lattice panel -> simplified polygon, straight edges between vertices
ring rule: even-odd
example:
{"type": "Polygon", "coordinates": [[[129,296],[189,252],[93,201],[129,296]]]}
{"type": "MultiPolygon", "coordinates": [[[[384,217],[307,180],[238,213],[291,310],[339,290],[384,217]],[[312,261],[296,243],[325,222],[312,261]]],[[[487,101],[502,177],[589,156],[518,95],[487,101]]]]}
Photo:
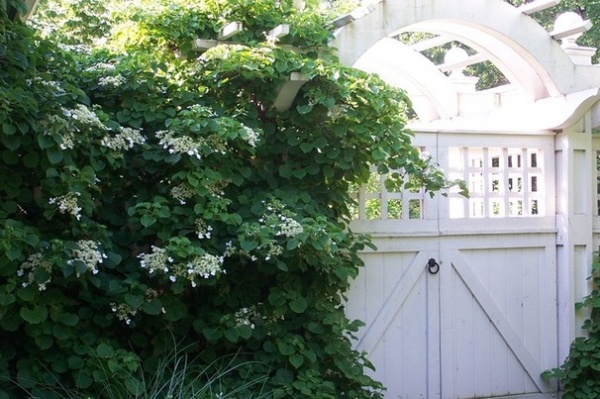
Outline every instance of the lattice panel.
{"type": "Polygon", "coordinates": [[[467,181],[471,198],[466,199],[455,193],[450,194],[449,217],[454,218],[509,217],[545,216],[544,202],[543,155],[541,150],[536,148],[484,147],[454,147],[449,150],[450,177],[454,179],[458,178],[467,181]]]}
{"type": "Polygon", "coordinates": [[[369,181],[364,185],[355,189],[352,195],[356,201],[356,205],[352,208],[353,214],[353,219],[364,220],[390,220],[423,219],[424,195],[424,190],[420,188],[416,189],[400,189],[397,191],[390,191],[386,189],[385,182],[388,175],[380,175],[376,170],[372,170],[369,181]]]}

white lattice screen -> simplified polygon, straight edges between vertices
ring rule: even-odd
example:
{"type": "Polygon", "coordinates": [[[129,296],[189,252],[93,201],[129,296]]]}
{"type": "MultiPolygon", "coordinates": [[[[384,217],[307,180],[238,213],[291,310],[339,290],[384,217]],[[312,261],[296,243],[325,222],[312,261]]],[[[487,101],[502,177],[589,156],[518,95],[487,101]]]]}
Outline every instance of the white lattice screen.
{"type": "MultiPolygon", "coordinates": [[[[479,218],[490,217],[497,218],[546,216],[544,196],[545,189],[543,150],[538,148],[498,147],[448,147],[446,176],[450,179],[461,179],[467,182],[470,195],[468,199],[455,192],[449,192],[448,197],[440,200],[449,202],[448,218],[479,218]]],[[[393,220],[424,219],[427,193],[420,189],[390,191],[385,188],[386,176],[373,171],[368,183],[356,189],[352,196],[358,201],[353,210],[354,219],[363,220],[393,220]]]]}
{"type": "Polygon", "coordinates": [[[450,218],[506,217],[545,216],[543,196],[545,191],[543,175],[543,154],[540,149],[532,148],[469,147],[459,148],[455,147],[449,149],[449,176],[453,179],[462,179],[468,182],[470,198],[466,199],[454,193],[450,195],[450,218]]]}

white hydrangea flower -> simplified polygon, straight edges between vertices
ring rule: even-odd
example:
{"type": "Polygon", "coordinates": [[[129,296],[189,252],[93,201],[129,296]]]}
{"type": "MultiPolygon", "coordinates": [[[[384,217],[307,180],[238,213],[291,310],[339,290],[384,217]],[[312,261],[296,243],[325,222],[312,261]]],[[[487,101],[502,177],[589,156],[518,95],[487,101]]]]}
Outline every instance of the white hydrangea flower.
{"type": "Polygon", "coordinates": [[[210,239],[211,237],[211,233],[213,229],[212,226],[208,225],[201,219],[196,219],[196,229],[198,236],[199,239],[205,239],[203,238],[210,239]]]}
{"type": "Polygon", "coordinates": [[[173,259],[169,257],[165,248],[155,247],[157,246],[151,246],[152,253],[148,254],[144,253],[139,254],[138,257],[140,260],[140,264],[142,268],[147,269],[150,274],[151,274],[157,271],[161,271],[165,273],[169,272],[169,264],[173,264],[173,259]]]}
{"type": "MultiPolygon", "coordinates": [[[[62,108],[63,115],[67,118],[75,121],[82,125],[87,125],[88,127],[97,128],[104,130],[109,130],[100,120],[96,114],[86,106],[82,104],[78,104],[75,108],[72,109],[62,108]]],[[[75,127],[76,131],[80,130],[76,127],[75,127]]]]}
{"type": "Polygon", "coordinates": [[[291,238],[303,233],[303,226],[298,222],[294,219],[281,215],[280,218],[282,222],[278,225],[279,229],[276,235],[282,235],[291,238]]]}
{"type": "Polygon", "coordinates": [[[115,65],[108,63],[106,63],[100,62],[85,69],[86,72],[95,73],[110,73],[115,71],[115,65]]]}
{"type": "MultiPolygon", "coordinates": [[[[73,259],[68,261],[68,264],[71,264],[75,261],[79,261],[83,262],[86,266],[87,270],[93,274],[97,274],[98,272],[97,266],[102,263],[107,256],[101,252],[100,252],[98,243],[90,240],[79,240],[77,243],[78,247],[79,248],[73,251],[73,259]]],[[[76,272],[77,277],[81,276],[79,271],[76,272]]]]}
{"type": "Polygon", "coordinates": [[[256,146],[260,138],[260,136],[259,132],[246,126],[242,127],[246,135],[245,139],[248,144],[253,147],[257,147],[256,146]]]}
{"type": "Polygon", "coordinates": [[[183,183],[171,188],[171,195],[176,199],[183,205],[186,204],[186,200],[193,197],[195,193],[190,187],[183,183]]]}
{"type": "Polygon", "coordinates": [[[202,143],[195,142],[190,136],[175,137],[173,132],[164,130],[156,132],[156,136],[160,139],[159,145],[160,145],[170,153],[186,154],[201,159],[201,157],[198,148],[202,143]]]}
{"type": "Polygon", "coordinates": [[[100,77],[98,81],[98,85],[102,87],[118,87],[125,83],[126,82],[126,78],[121,75],[116,75],[114,76],[106,76],[100,77]]]}
{"type": "Polygon", "coordinates": [[[17,277],[24,277],[27,273],[27,281],[22,283],[22,286],[25,287],[35,282],[35,271],[39,269],[43,269],[47,272],[49,277],[43,282],[37,282],[39,291],[43,291],[47,288],[47,284],[51,283],[51,278],[52,264],[46,260],[44,258],[42,253],[37,253],[30,255],[26,261],[22,263],[17,271],[17,277]]]}
{"type": "Polygon", "coordinates": [[[114,303],[110,303],[111,309],[116,315],[119,320],[124,321],[128,325],[130,325],[132,321],[131,317],[135,316],[137,314],[137,310],[127,304],[123,303],[119,304],[112,302],[114,303]]]}
{"type": "Polygon", "coordinates": [[[78,206],[78,202],[77,198],[81,195],[79,192],[70,192],[62,196],[49,198],[49,204],[57,204],[59,212],[63,214],[68,213],[76,217],[77,221],[81,219],[81,213],[82,208],[78,206]]]}
{"type": "Polygon", "coordinates": [[[224,258],[221,256],[216,256],[211,254],[205,253],[204,255],[195,258],[190,261],[187,265],[187,270],[188,274],[193,286],[195,285],[192,278],[196,276],[204,278],[208,278],[222,272],[221,267],[223,263],[224,258]]]}
{"type": "Polygon", "coordinates": [[[146,142],[146,138],[141,134],[141,130],[131,128],[127,127],[123,127],[119,133],[113,136],[106,136],[101,140],[101,144],[106,147],[117,153],[133,148],[136,144],[141,145],[146,142]]]}

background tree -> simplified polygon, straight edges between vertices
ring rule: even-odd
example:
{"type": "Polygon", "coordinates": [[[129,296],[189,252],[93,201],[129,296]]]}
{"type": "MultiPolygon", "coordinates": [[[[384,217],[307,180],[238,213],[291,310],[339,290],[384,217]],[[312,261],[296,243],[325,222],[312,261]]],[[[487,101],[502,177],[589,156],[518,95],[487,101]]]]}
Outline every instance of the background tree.
{"type": "MultiPolygon", "coordinates": [[[[19,386],[37,397],[53,397],[60,387],[96,397],[163,397],[174,394],[159,372],[175,341],[190,365],[214,365],[226,357],[231,374],[222,375],[213,391],[195,389],[196,397],[259,397],[379,398],[381,386],[365,375],[366,358],[352,349],[350,336],[361,323],[345,319],[342,296],[361,265],[358,253],[369,242],[349,231],[349,185],[367,181],[372,164],[382,173],[395,170],[396,185],[408,174],[433,192],[448,184],[440,173],[412,147],[403,120],[408,102],[405,95],[373,76],[339,65],[328,43],[332,35],[321,16],[309,6],[301,11],[290,1],[197,1],[137,1],[112,13],[98,2],[70,3],[63,15],[49,3],[36,22],[38,33],[0,12],[0,194],[0,354],[0,398],[22,398],[19,386]],[[273,103],[291,75],[307,79],[289,109],[274,109],[273,103]],[[199,52],[195,39],[214,40],[229,21],[243,24],[243,32],[216,46],[199,52]],[[283,22],[289,25],[289,34],[278,39],[265,34],[283,22]],[[82,18],[75,24],[67,24],[72,12],[82,18]]],[[[183,376],[184,386],[207,385],[206,378],[183,376]]]]}

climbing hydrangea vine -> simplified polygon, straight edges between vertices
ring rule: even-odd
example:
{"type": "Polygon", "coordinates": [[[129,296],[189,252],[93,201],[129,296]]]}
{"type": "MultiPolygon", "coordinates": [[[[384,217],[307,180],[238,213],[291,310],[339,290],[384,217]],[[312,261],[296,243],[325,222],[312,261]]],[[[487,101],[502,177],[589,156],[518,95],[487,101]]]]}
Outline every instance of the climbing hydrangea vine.
{"type": "MultiPolygon", "coordinates": [[[[56,24],[55,1],[40,7],[33,29],[0,13],[0,194],[0,398],[22,398],[20,387],[39,397],[58,387],[69,387],[94,397],[107,384],[100,370],[110,370],[114,381],[134,393],[143,381],[134,359],[152,367],[171,341],[181,342],[192,357],[208,364],[226,355],[237,354],[236,362],[259,361],[247,377],[269,375],[264,389],[274,398],[381,398],[381,385],[365,375],[366,357],[352,349],[351,335],[361,323],[345,319],[343,296],[361,264],[358,254],[369,242],[348,229],[351,202],[349,186],[367,181],[372,166],[384,174],[389,168],[411,176],[433,192],[448,186],[442,174],[412,147],[403,116],[409,104],[404,94],[373,76],[339,65],[328,44],[333,32],[310,6],[300,11],[290,0],[135,1],[113,14],[80,0],[82,10],[94,8],[89,27],[56,24]],[[273,107],[276,99],[294,73],[307,78],[287,109],[273,107]],[[240,22],[244,29],[230,40],[217,41],[220,29],[229,22],[240,22]],[[289,34],[277,39],[264,35],[281,24],[289,24],[289,34]],[[217,45],[207,50],[196,47],[197,38],[217,45]]],[[[255,397],[251,387],[244,386],[241,397],[255,397]]],[[[83,25],[85,15],[72,8],[83,25]]]]}

